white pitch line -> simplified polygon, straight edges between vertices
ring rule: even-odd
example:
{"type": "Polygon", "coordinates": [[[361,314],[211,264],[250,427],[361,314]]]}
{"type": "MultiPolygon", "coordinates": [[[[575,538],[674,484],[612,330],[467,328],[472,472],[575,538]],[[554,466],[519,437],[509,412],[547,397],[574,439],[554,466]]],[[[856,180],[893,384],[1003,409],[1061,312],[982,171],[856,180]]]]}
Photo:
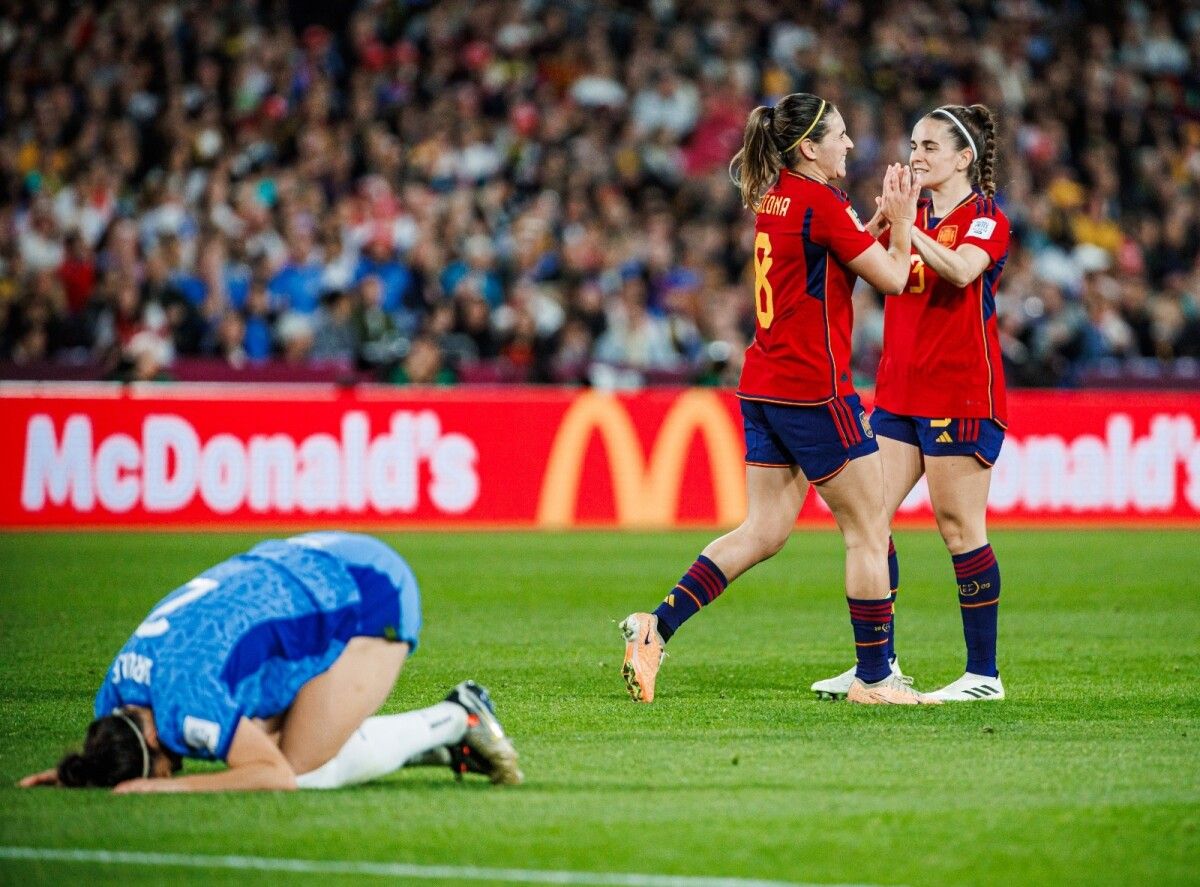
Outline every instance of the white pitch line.
{"type": "Polygon", "coordinates": [[[217,855],[0,846],[0,860],[11,860],[177,867],[314,874],[358,875],[416,879],[459,881],[494,881],[531,884],[594,885],[601,887],[871,887],[871,885],[832,885],[738,878],[518,869],[357,861],[312,860],[231,855],[217,855]]]}

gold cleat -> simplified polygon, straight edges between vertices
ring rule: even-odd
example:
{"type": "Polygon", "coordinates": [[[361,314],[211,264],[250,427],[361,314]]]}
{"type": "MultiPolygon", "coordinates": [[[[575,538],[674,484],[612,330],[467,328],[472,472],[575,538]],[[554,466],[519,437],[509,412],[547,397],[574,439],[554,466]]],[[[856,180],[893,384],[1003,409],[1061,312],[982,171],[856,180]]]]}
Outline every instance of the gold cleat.
{"type": "Polygon", "coordinates": [[[922,705],[941,705],[942,701],[926,694],[921,693],[913,687],[911,677],[893,674],[878,682],[867,685],[857,678],[852,682],[846,697],[849,702],[863,704],[922,705]]]}

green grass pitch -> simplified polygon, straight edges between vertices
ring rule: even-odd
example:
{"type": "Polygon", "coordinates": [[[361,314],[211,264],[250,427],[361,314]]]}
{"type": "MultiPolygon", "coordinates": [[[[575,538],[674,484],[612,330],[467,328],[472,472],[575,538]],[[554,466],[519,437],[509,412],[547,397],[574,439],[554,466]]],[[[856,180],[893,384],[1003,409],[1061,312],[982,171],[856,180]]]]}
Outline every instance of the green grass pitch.
{"type": "MultiPolygon", "coordinates": [[[[992,536],[1004,575],[1000,654],[1008,701],[917,709],[860,707],[814,700],[807,686],[848,666],[852,640],[842,596],[840,543],[834,532],[799,532],[779,556],[751,572],[672,640],[655,705],[636,706],[623,693],[617,619],[656,604],[710,536],[702,533],[400,534],[383,536],[409,559],[422,583],[426,622],[421,648],[406,667],[387,710],[430,705],[463,677],[474,677],[492,688],[501,717],[521,750],[528,784],[507,791],[431,769],[407,771],[373,785],[335,792],[264,795],[113,797],[103,792],[21,791],[12,783],[80,742],[102,670],[151,605],[166,591],[261,537],[229,534],[9,534],[0,537],[0,845],[532,869],[548,871],[755,878],[809,883],[926,884],[1195,884],[1200,868],[1200,595],[1200,534],[1194,532],[998,532],[992,536]]],[[[902,664],[922,688],[934,688],[960,675],[964,656],[952,571],[936,532],[898,532],[902,577],[897,626],[902,664]]],[[[0,882],[330,882],[331,876],[0,859],[0,882]]]]}

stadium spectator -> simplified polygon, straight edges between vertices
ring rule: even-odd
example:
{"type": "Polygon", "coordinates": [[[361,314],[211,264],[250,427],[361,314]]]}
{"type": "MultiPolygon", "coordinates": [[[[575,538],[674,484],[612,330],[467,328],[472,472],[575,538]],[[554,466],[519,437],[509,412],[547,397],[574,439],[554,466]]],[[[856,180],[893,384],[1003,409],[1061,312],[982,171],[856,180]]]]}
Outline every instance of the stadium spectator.
{"type": "Polygon", "coordinates": [[[308,363],[311,356],[314,343],[314,322],[310,316],[299,312],[288,312],[281,315],[275,325],[275,336],[279,343],[282,361],[294,366],[301,366],[308,363]]]}
{"type": "Polygon", "coordinates": [[[264,281],[256,280],[250,285],[244,310],[245,332],[243,344],[248,360],[262,362],[271,356],[273,347],[272,330],[277,318],[277,313],[272,305],[270,294],[264,281]]]}
{"type": "Polygon", "coordinates": [[[395,257],[390,237],[386,235],[375,235],[366,246],[363,256],[357,265],[354,276],[355,281],[361,281],[367,276],[376,277],[382,288],[382,310],[393,313],[411,309],[408,304],[412,296],[414,282],[412,272],[395,257]]]}
{"type": "Polygon", "coordinates": [[[316,257],[312,233],[304,224],[297,224],[288,238],[288,251],[286,260],[270,281],[269,289],[284,309],[304,314],[314,313],[319,305],[325,269],[316,257]]]}
{"type": "Polygon", "coordinates": [[[337,363],[351,366],[359,348],[353,322],[354,305],[350,294],[336,289],[323,296],[316,319],[310,359],[316,362],[337,363]]]}
{"type": "Polygon", "coordinates": [[[469,237],[463,247],[464,258],[450,263],[441,276],[441,284],[444,292],[456,296],[466,287],[477,291],[491,308],[498,308],[503,301],[504,290],[496,264],[495,248],[488,237],[480,234],[469,237]]]}
{"type": "Polygon", "coordinates": [[[660,316],[652,315],[648,307],[648,285],[641,274],[630,274],[621,285],[618,301],[612,304],[608,313],[606,330],[596,343],[595,356],[599,361],[640,370],[671,370],[680,365],[681,357],[676,348],[669,324],[660,316]]]}
{"type": "Polygon", "coordinates": [[[455,299],[455,319],[452,331],[470,343],[471,356],[476,359],[491,360],[499,355],[499,344],[488,303],[477,287],[477,282],[465,278],[459,285],[455,299]]]}
{"type": "Polygon", "coordinates": [[[66,306],[71,315],[81,314],[95,288],[97,274],[94,254],[83,236],[77,230],[73,230],[66,236],[63,261],[56,271],[65,290],[66,306]]]}
{"type": "Polygon", "coordinates": [[[364,369],[379,370],[394,365],[400,356],[403,342],[399,328],[393,316],[383,309],[383,289],[380,279],[372,275],[362,279],[357,287],[358,296],[354,303],[352,322],[359,366],[364,369]]]}
{"type": "Polygon", "coordinates": [[[246,347],[246,322],[240,313],[231,309],[224,314],[217,325],[213,349],[214,353],[233,369],[241,370],[247,365],[249,357],[246,347]]]}
{"type": "Polygon", "coordinates": [[[390,380],[393,384],[406,385],[444,385],[453,383],[455,379],[454,373],[444,365],[443,353],[436,339],[428,335],[420,335],[410,343],[407,354],[391,375],[390,380]]]}

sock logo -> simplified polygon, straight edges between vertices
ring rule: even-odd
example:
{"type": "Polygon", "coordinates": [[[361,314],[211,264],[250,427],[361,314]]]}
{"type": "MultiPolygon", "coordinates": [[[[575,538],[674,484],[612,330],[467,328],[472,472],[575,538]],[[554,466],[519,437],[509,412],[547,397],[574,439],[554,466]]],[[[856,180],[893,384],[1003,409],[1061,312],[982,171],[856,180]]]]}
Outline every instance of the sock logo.
{"type": "Polygon", "coordinates": [[[990,582],[981,583],[975,580],[968,583],[959,583],[958,588],[959,594],[965,597],[971,597],[976,595],[981,591],[989,590],[992,586],[990,582]]]}
{"type": "Polygon", "coordinates": [[[890,624],[882,624],[880,625],[876,625],[873,630],[877,632],[890,632],[891,626],[890,624]]]}
{"type": "Polygon", "coordinates": [[[671,607],[675,607],[675,597],[673,593],[669,593],[665,599],[664,598],[664,603],[671,607]]]}

